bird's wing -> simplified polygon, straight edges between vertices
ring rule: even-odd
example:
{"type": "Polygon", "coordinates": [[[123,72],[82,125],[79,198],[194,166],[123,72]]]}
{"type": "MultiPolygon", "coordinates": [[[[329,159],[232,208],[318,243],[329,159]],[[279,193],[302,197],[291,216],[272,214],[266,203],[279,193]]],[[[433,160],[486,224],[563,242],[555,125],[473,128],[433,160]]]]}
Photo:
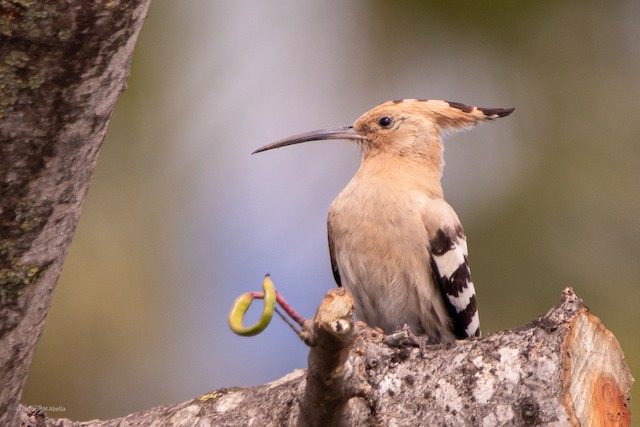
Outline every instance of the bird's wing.
{"type": "Polygon", "coordinates": [[[467,258],[468,254],[466,240],[462,227],[458,225],[455,229],[439,228],[430,242],[431,246],[430,259],[432,270],[440,289],[451,318],[453,330],[456,336],[461,339],[480,335],[479,320],[474,286],[471,280],[467,258]]]}
{"type": "Polygon", "coordinates": [[[335,251],[334,244],[331,231],[331,225],[328,228],[328,239],[330,258],[334,278],[338,286],[341,287],[341,279],[338,267],[335,251]]]}

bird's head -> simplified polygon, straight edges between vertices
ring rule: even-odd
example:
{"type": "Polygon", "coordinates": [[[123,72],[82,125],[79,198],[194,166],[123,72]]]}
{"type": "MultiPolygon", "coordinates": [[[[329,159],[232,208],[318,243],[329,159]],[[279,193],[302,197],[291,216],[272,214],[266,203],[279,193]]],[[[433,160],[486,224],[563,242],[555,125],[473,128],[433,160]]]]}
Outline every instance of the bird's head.
{"type": "Polygon", "coordinates": [[[400,156],[423,157],[442,156],[441,134],[467,129],[482,121],[491,120],[509,115],[514,109],[474,107],[455,102],[432,100],[405,99],[382,103],[360,116],[352,126],[319,130],[291,136],[260,148],[255,153],[309,141],[317,140],[344,139],[356,141],[361,145],[364,159],[375,154],[384,153],[400,156]]]}

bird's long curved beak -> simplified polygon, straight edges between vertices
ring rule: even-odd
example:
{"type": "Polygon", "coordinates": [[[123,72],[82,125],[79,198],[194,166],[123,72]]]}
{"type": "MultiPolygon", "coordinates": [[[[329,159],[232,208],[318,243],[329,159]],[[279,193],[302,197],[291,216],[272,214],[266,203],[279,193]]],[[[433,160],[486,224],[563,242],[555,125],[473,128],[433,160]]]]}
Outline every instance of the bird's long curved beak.
{"type": "Polygon", "coordinates": [[[285,138],[270,144],[264,146],[254,151],[253,154],[273,149],[315,140],[345,139],[350,140],[365,140],[364,136],[354,130],[352,126],[346,126],[337,128],[317,130],[300,134],[285,138]]]}

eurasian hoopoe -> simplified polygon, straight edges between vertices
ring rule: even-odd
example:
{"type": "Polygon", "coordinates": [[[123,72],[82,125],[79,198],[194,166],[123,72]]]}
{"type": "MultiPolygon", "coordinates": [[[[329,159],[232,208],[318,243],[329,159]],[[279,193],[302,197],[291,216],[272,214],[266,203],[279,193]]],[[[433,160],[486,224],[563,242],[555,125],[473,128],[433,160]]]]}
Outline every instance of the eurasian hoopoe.
{"type": "Polygon", "coordinates": [[[386,102],[363,114],[352,126],[314,131],[286,138],[258,149],[254,153],[313,140],[344,139],[356,141],[362,149],[362,162],[356,174],[331,205],[328,217],[329,248],[334,277],[339,286],[343,286],[355,297],[357,318],[388,333],[407,324],[415,334],[427,333],[434,341],[444,342],[481,335],[475,292],[468,267],[466,238],[457,214],[443,198],[441,182],[444,162],[441,134],[471,127],[479,122],[508,116],[514,109],[472,107],[461,103],[433,100],[406,99],[386,102]]]}

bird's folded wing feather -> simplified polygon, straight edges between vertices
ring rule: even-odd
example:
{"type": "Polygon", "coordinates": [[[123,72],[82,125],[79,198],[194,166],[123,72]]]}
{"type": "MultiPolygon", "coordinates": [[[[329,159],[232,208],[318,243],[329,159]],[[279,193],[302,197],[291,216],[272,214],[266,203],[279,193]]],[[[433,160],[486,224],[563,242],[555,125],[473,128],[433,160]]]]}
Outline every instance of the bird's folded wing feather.
{"type": "Polygon", "coordinates": [[[329,223],[328,230],[328,239],[330,258],[334,278],[338,286],[340,287],[342,286],[340,274],[337,262],[335,251],[334,243],[332,235],[332,228],[329,223]]]}
{"type": "Polygon", "coordinates": [[[462,228],[459,224],[456,228],[442,228],[438,229],[431,241],[431,265],[435,279],[438,284],[451,318],[454,333],[459,339],[480,335],[479,320],[474,286],[471,280],[467,259],[467,249],[466,238],[462,228]]]}

